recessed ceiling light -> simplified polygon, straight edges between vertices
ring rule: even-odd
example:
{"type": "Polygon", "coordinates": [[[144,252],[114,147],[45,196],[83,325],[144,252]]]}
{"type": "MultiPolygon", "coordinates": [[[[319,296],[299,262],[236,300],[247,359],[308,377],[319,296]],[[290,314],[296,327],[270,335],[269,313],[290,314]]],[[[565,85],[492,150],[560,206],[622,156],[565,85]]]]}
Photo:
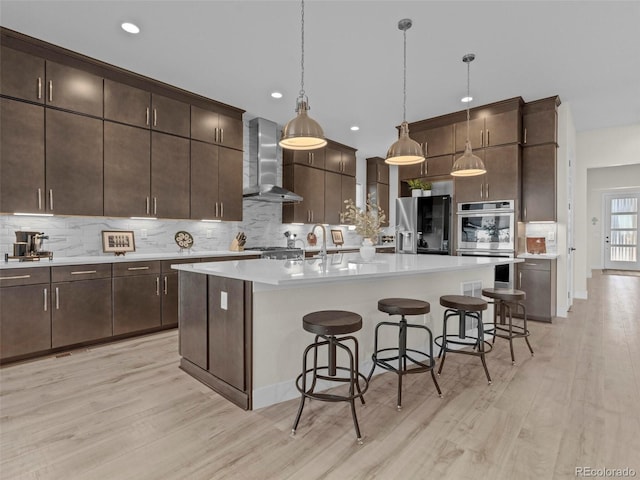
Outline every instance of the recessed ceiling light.
{"type": "Polygon", "coordinates": [[[353,131],[357,131],[361,128],[359,126],[355,125],[354,125],[350,127],[350,130],[353,131]]]}
{"type": "Polygon", "coordinates": [[[276,99],[279,99],[283,97],[283,94],[281,92],[275,91],[271,93],[271,96],[276,99]]]}
{"type": "Polygon", "coordinates": [[[466,96],[461,99],[461,102],[466,103],[471,102],[473,99],[474,98],[470,96],[466,96]]]}
{"type": "Polygon", "coordinates": [[[125,22],[121,24],[122,29],[129,33],[133,34],[137,34],[140,32],[140,28],[136,25],[132,23],[128,22],[125,22]]]}

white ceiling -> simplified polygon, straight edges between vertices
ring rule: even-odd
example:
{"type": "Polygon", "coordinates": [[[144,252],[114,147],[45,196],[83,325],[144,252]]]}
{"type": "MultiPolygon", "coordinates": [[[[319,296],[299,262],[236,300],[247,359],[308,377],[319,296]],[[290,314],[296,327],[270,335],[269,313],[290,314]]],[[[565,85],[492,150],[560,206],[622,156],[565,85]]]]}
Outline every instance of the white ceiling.
{"type": "MultiPolygon", "coordinates": [[[[396,137],[395,126],[402,122],[402,33],[397,27],[398,20],[411,17],[414,26],[407,32],[407,120],[411,122],[463,109],[460,99],[466,91],[466,65],[460,60],[465,53],[477,54],[471,68],[472,107],[521,95],[526,102],[558,94],[570,106],[577,131],[638,123],[640,119],[640,1],[334,1],[306,0],[305,5],[305,89],[310,100],[311,114],[323,127],[327,137],[358,148],[360,156],[383,156],[396,137]],[[353,123],[360,126],[358,133],[348,130],[353,123]]],[[[0,0],[0,25],[232,105],[283,124],[292,118],[300,81],[300,1],[55,1],[0,0]],[[143,31],[134,37],[119,29],[122,21],[135,21],[143,31]],[[285,93],[278,101],[269,96],[274,89],[285,93]]]]}

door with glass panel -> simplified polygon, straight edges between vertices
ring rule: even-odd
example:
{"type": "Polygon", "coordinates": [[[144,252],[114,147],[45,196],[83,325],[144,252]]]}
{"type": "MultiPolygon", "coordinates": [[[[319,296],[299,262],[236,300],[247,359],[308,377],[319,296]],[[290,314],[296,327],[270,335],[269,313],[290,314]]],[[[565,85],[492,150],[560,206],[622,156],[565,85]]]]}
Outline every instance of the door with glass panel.
{"type": "Polygon", "coordinates": [[[640,270],[640,256],[638,251],[639,229],[639,217],[640,193],[628,193],[624,194],[604,194],[605,222],[604,269],[640,270]]]}

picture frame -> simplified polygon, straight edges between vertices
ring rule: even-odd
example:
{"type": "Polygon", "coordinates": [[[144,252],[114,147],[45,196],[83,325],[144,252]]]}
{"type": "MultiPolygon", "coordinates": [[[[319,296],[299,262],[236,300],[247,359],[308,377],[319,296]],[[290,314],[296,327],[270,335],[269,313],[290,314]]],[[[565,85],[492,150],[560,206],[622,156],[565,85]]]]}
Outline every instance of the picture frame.
{"type": "Polygon", "coordinates": [[[333,240],[334,245],[338,246],[342,246],[344,244],[344,240],[342,230],[336,229],[332,229],[331,232],[332,242],[333,240]]]}
{"type": "Polygon", "coordinates": [[[133,231],[102,231],[102,237],[103,253],[113,253],[116,255],[123,255],[128,252],[135,252],[135,239],[133,231]]]}

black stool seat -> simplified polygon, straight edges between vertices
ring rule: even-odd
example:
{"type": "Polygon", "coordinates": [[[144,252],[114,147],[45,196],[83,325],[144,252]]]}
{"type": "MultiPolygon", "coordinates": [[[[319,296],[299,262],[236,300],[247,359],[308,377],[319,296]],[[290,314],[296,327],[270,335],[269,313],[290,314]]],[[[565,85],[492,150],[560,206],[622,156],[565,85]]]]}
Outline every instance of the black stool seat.
{"type": "Polygon", "coordinates": [[[346,334],[356,332],[362,328],[362,317],[355,313],[347,311],[335,310],[328,310],[324,311],[319,311],[308,314],[303,317],[303,326],[304,330],[317,335],[328,336],[332,336],[346,334]]]}
{"type": "Polygon", "coordinates": [[[327,310],[313,312],[303,316],[303,327],[305,331],[315,334],[315,341],[306,347],[303,356],[303,364],[302,373],[296,378],[296,387],[301,394],[301,400],[291,433],[294,436],[307,398],[323,401],[334,402],[349,402],[358,443],[362,445],[362,437],[357,419],[355,407],[355,399],[359,398],[364,405],[364,394],[368,387],[368,379],[358,371],[359,361],[358,351],[359,347],[357,338],[351,335],[337,336],[356,332],[362,328],[362,316],[353,312],[338,310],[327,310]],[[348,391],[343,393],[336,393],[316,391],[317,380],[348,384],[348,391]],[[318,350],[326,347],[327,351],[326,364],[319,364],[318,350]],[[308,357],[312,351],[312,366],[308,366],[308,357]],[[341,359],[338,355],[338,350],[342,352],[341,359]],[[352,349],[347,345],[352,342],[352,349]]]}
{"type": "Polygon", "coordinates": [[[513,346],[513,338],[524,338],[531,355],[534,356],[534,352],[528,339],[530,333],[527,326],[527,318],[525,305],[523,303],[526,298],[526,294],[523,290],[498,288],[486,288],[481,291],[483,295],[494,300],[491,302],[494,306],[494,316],[493,323],[487,332],[493,334],[493,343],[496,337],[503,338],[509,340],[510,351],[512,364],[515,365],[515,358],[513,346]],[[514,324],[512,314],[513,309],[516,313],[521,312],[523,317],[523,325],[518,325],[514,324]]]}
{"type": "Polygon", "coordinates": [[[492,383],[484,355],[492,350],[492,344],[485,340],[485,333],[482,318],[482,312],[488,308],[488,302],[477,297],[462,295],[445,295],[440,297],[440,305],[446,308],[443,318],[443,334],[435,339],[435,343],[441,348],[438,357],[441,358],[438,375],[442,372],[447,353],[452,353],[479,356],[489,384],[492,383]],[[477,321],[475,336],[466,335],[466,321],[468,317],[477,321]],[[448,320],[453,317],[458,317],[458,334],[448,334],[448,320]],[[472,347],[472,351],[450,347],[449,344],[460,347],[472,347]]]}
{"type": "Polygon", "coordinates": [[[495,288],[486,288],[482,290],[482,295],[489,298],[501,300],[511,302],[521,301],[526,299],[526,294],[524,291],[515,289],[495,288]]]}
{"type": "Polygon", "coordinates": [[[430,312],[430,305],[428,302],[420,300],[404,298],[386,298],[378,301],[378,310],[393,315],[422,315],[430,312]]]}
{"type": "Polygon", "coordinates": [[[398,375],[397,411],[402,409],[402,379],[404,375],[430,371],[438,394],[443,397],[434,373],[435,361],[433,353],[433,336],[431,330],[425,325],[408,323],[405,316],[412,315],[423,315],[430,312],[430,303],[421,300],[405,298],[385,298],[378,301],[378,310],[393,315],[401,315],[400,322],[380,322],[376,325],[374,337],[374,352],[372,356],[372,368],[366,380],[370,381],[376,367],[380,367],[398,375]],[[398,345],[387,348],[379,348],[379,331],[381,327],[398,328],[398,345]],[[407,336],[409,329],[422,330],[426,335],[428,350],[407,347],[407,336]]]}
{"type": "Polygon", "coordinates": [[[460,295],[445,295],[440,297],[440,305],[450,309],[463,310],[469,312],[477,312],[486,310],[488,305],[486,301],[476,297],[460,295]]]}

